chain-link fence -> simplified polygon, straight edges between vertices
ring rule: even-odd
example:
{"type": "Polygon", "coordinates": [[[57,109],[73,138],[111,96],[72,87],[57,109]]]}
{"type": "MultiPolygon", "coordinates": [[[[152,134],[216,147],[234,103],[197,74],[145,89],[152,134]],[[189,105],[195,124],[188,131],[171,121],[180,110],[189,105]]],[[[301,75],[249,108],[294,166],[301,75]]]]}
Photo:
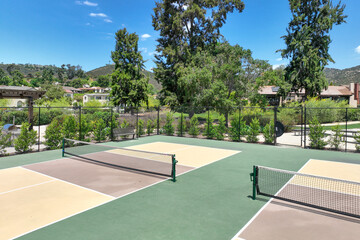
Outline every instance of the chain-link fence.
{"type": "Polygon", "coordinates": [[[61,138],[69,138],[92,142],[116,141],[138,137],[143,137],[155,135],[162,135],[233,141],[297,146],[307,148],[324,148],[345,151],[360,151],[360,108],[320,108],[294,107],[242,107],[238,106],[225,109],[201,106],[191,107],[180,107],[173,109],[163,106],[149,108],[91,107],[42,107],[24,108],[8,107],[0,108],[0,123],[2,127],[0,142],[0,154],[4,155],[24,151],[40,151],[44,149],[56,149],[61,147],[61,138]],[[33,130],[28,148],[24,146],[19,147],[19,139],[26,137],[26,128],[33,130]]]}

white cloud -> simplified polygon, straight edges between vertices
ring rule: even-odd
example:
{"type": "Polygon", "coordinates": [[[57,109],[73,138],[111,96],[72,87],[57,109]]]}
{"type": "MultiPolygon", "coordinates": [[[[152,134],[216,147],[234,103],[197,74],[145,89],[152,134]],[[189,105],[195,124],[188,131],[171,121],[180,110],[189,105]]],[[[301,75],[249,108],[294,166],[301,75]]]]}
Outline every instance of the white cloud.
{"type": "Polygon", "coordinates": [[[108,23],[112,23],[112,20],[108,19],[104,19],[104,21],[108,23]]]}
{"type": "Polygon", "coordinates": [[[141,51],[145,53],[147,53],[148,49],[147,51],[147,48],[140,48],[140,52],[141,51]]]}
{"type": "Polygon", "coordinates": [[[284,60],[280,57],[281,58],[277,58],[276,61],[280,61],[284,60]]]}
{"type": "Polygon", "coordinates": [[[122,23],[122,27],[125,27],[127,25],[123,24],[122,23]]]}
{"type": "Polygon", "coordinates": [[[151,35],[147,34],[143,34],[141,37],[142,40],[145,40],[151,37],[151,35]]]}
{"type": "Polygon", "coordinates": [[[84,5],[94,7],[98,6],[98,3],[86,1],[75,1],[75,4],[80,5],[84,5]]]}
{"type": "Polygon", "coordinates": [[[148,55],[150,56],[152,56],[158,53],[155,51],[153,52],[149,52],[148,55]]]}
{"type": "Polygon", "coordinates": [[[106,14],[102,13],[90,13],[89,16],[94,17],[101,17],[105,18],[108,17],[106,14]]]}
{"type": "Polygon", "coordinates": [[[271,66],[273,67],[271,68],[276,69],[282,66],[282,64],[276,64],[271,66]]]}
{"type": "Polygon", "coordinates": [[[359,54],[360,54],[360,44],[359,46],[355,48],[355,52],[359,54]]]}
{"type": "Polygon", "coordinates": [[[98,3],[91,2],[87,1],[84,1],[83,4],[89,6],[94,6],[94,7],[98,6],[98,3]]]}

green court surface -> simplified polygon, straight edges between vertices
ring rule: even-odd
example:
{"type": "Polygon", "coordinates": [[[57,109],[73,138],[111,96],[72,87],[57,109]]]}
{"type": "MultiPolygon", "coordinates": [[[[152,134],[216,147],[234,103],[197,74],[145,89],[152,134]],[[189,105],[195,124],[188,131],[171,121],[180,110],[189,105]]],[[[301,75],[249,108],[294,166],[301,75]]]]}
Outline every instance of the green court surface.
{"type": "MultiPolygon", "coordinates": [[[[266,199],[253,201],[250,197],[252,189],[249,174],[252,170],[253,165],[260,165],[288,170],[297,171],[310,159],[317,159],[360,164],[359,154],[269,146],[265,145],[174,137],[158,136],[153,136],[130,141],[107,143],[116,146],[124,147],[155,142],[166,142],[227,149],[241,151],[240,153],[178,176],[176,184],[169,180],[162,182],[58,222],[30,233],[19,238],[39,240],[44,239],[75,239],[79,240],[106,239],[155,239],[159,240],[196,239],[231,239],[257,212],[266,203],[266,199]]],[[[61,158],[61,150],[24,154],[0,159],[0,169],[7,168],[61,158]]]]}

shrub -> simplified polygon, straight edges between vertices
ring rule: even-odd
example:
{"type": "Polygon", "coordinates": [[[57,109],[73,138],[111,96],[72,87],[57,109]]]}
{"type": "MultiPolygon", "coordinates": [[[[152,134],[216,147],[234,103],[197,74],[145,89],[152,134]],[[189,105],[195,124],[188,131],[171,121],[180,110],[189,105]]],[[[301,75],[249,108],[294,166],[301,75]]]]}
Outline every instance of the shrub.
{"type": "Polygon", "coordinates": [[[179,120],[178,119],[177,131],[177,135],[179,136],[183,136],[186,131],[186,123],[185,118],[183,114],[181,114],[181,116],[179,120]]]}
{"type": "Polygon", "coordinates": [[[239,114],[237,113],[232,116],[230,122],[231,126],[229,130],[230,137],[232,141],[239,141],[239,136],[242,135],[242,136],[246,134],[246,128],[247,130],[246,123],[241,115],[240,120],[239,118],[239,114]]]}
{"type": "Polygon", "coordinates": [[[77,125],[78,125],[76,121],[74,116],[69,115],[65,117],[63,122],[62,133],[64,137],[64,138],[75,139],[77,134],[77,125]]]}
{"type": "Polygon", "coordinates": [[[278,108],[279,110],[277,117],[280,122],[282,122],[285,127],[285,132],[289,132],[292,130],[292,126],[296,125],[297,124],[301,124],[301,112],[299,108],[278,108]]]}
{"type": "Polygon", "coordinates": [[[215,136],[217,140],[223,140],[224,138],[224,134],[225,134],[227,129],[225,123],[225,118],[222,114],[219,118],[219,122],[216,128],[215,129],[215,135],[217,136],[215,136]]]}
{"type": "Polygon", "coordinates": [[[349,107],[346,101],[336,101],[328,99],[325,99],[319,100],[316,98],[312,98],[305,102],[307,109],[307,119],[312,120],[316,118],[320,123],[324,123],[335,122],[344,121],[345,119],[346,111],[345,107],[349,107]]]}
{"type": "Polygon", "coordinates": [[[326,146],[326,142],[324,141],[325,135],[325,131],[323,127],[319,122],[316,117],[311,121],[310,120],[309,130],[310,146],[312,148],[318,149],[322,149],[326,146]]]}
{"type": "Polygon", "coordinates": [[[164,127],[163,126],[164,132],[165,134],[171,136],[174,134],[174,129],[173,122],[174,120],[173,115],[170,111],[169,113],[167,113],[166,117],[166,121],[164,127]]]}
{"type": "Polygon", "coordinates": [[[25,152],[31,151],[31,147],[36,143],[36,131],[32,130],[29,130],[30,124],[26,122],[24,122],[21,127],[20,135],[14,140],[14,144],[16,152],[24,153],[25,152]]]}
{"type": "MultiPolygon", "coordinates": [[[[1,131],[0,132],[0,155],[6,155],[6,148],[11,146],[11,135],[10,133],[6,134],[5,134],[1,131]]],[[[1,130],[2,128],[3,127],[0,127],[1,130]]]]}
{"type": "Polygon", "coordinates": [[[246,141],[252,143],[258,142],[258,136],[260,133],[260,124],[258,119],[257,118],[253,118],[250,124],[250,125],[249,129],[248,129],[246,137],[246,141]]]}
{"type": "Polygon", "coordinates": [[[97,140],[95,141],[100,142],[106,139],[106,124],[103,119],[98,119],[94,124],[94,140],[97,140]]]}
{"type": "Polygon", "coordinates": [[[339,148],[341,144],[342,138],[344,134],[342,133],[341,132],[341,128],[339,124],[335,125],[337,126],[332,127],[332,131],[335,133],[331,136],[330,141],[330,146],[336,150],[339,150],[339,148]]]}
{"type": "Polygon", "coordinates": [[[152,120],[150,119],[147,120],[147,126],[146,124],[147,130],[147,135],[149,135],[153,133],[154,129],[154,124],[152,120]]]}
{"type": "Polygon", "coordinates": [[[14,118],[15,120],[15,125],[19,125],[23,123],[28,121],[28,114],[27,110],[8,110],[10,111],[5,111],[5,112],[1,114],[1,120],[6,123],[13,123],[14,118]]]}
{"type": "Polygon", "coordinates": [[[203,135],[207,137],[209,139],[211,139],[215,137],[216,133],[215,129],[213,125],[213,122],[212,115],[210,114],[207,119],[206,123],[205,124],[204,134],[203,135]]]}
{"type": "MultiPolygon", "coordinates": [[[[120,125],[121,128],[125,128],[129,127],[129,124],[126,120],[125,118],[124,120],[120,125]]],[[[122,135],[121,138],[124,139],[128,137],[128,135],[122,135]]]]}
{"type": "Polygon", "coordinates": [[[56,119],[54,119],[48,126],[46,129],[45,134],[45,140],[46,138],[45,144],[48,148],[53,149],[57,149],[61,147],[63,137],[62,132],[61,126],[62,126],[58,120],[56,119]]]}
{"type": "MultiPolygon", "coordinates": [[[[88,119],[82,118],[81,121],[81,136],[79,136],[79,139],[82,140],[86,141],[90,141],[91,134],[93,129],[92,122],[87,120],[88,119]]],[[[80,125],[79,127],[79,135],[80,133],[80,125]]]]}
{"type": "Polygon", "coordinates": [[[265,143],[268,144],[273,144],[275,139],[274,134],[274,123],[275,122],[271,121],[263,128],[263,134],[265,139],[265,143]]]}
{"type": "Polygon", "coordinates": [[[354,137],[356,144],[355,146],[357,151],[360,151],[360,131],[357,133],[356,133],[354,137]]]}
{"type": "Polygon", "coordinates": [[[198,128],[199,123],[197,118],[195,115],[191,118],[190,123],[190,125],[188,133],[192,136],[195,137],[199,135],[200,133],[199,126],[198,128]]]}
{"type": "Polygon", "coordinates": [[[145,134],[144,127],[144,121],[141,119],[139,119],[138,122],[138,130],[137,132],[138,136],[144,135],[145,134]]]}

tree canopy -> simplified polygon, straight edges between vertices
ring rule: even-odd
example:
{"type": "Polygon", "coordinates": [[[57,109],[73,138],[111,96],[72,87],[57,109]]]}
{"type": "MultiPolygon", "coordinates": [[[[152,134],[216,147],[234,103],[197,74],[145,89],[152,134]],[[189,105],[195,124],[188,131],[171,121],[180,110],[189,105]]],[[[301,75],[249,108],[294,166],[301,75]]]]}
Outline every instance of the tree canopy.
{"type": "Polygon", "coordinates": [[[292,18],[287,29],[287,35],[282,37],[287,45],[286,49],[279,50],[283,58],[290,59],[290,63],[285,67],[285,78],[292,86],[292,90],[297,91],[305,88],[305,96],[315,96],[321,92],[324,88],[327,88],[328,84],[323,72],[325,66],[330,62],[334,62],[329,53],[329,46],[331,42],[329,33],[333,26],[345,22],[346,15],[344,15],[344,10],[345,6],[340,2],[334,6],[331,0],[290,0],[290,9],[292,14],[292,18]]]}

